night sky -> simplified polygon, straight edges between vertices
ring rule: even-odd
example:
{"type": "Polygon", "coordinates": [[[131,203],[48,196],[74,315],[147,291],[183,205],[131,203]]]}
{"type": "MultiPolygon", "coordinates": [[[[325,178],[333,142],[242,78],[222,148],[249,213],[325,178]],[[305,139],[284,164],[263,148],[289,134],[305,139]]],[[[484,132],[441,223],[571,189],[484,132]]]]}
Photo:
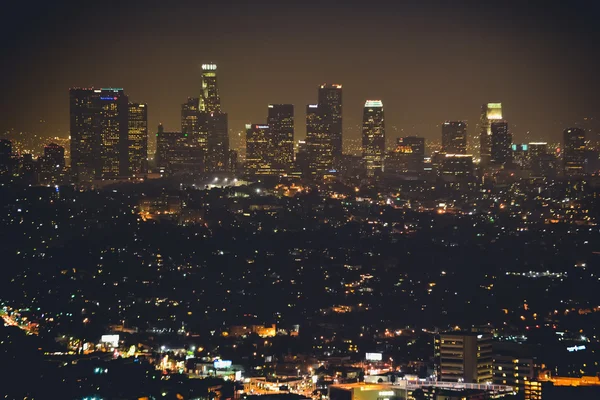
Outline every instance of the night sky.
{"type": "Polygon", "coordinates": [[[390,6],[380,1],[222,1],[198,2],[130,1],[126,6],[108,2],[46,3],[35,8],[30,2],[13,2],[4,6],[1,39],[3,58],[1,75],[3,92],[0,127],[66,136],[68,132],[68,89],[75,86],[123,87],[131,100],[148,103],[151,132],[160,121],[170,130],[180,130],[180,106],[188,96],[199,95],[200,63],[212,61],[218,63],[220,93],[224,110],[229,113],[229,129],[239,132],[247,122],[265,122],[268,103],[295,103],[297,138],[304,136],[304,105],[317,102],[317,85],[325,81],[344,85],[344,126],[349,137],[357,137],[365,98],[384,100],[388,138],[412,133],[435,139],[440,137],[439,123],[449,119],[467,119],[471,135],[475,134],[480,106],[485,102],[502,102],[516,140],[558,139],[563,128],[587,117],[600,118],[600,71],[597,8],[592,1],[570,1],[565,9],[548,2],[500,2],[495,7],[487,1],[403,2],[390,6]],[[47,122],[41,129],[38,122],[41,118],[47,122]]]}

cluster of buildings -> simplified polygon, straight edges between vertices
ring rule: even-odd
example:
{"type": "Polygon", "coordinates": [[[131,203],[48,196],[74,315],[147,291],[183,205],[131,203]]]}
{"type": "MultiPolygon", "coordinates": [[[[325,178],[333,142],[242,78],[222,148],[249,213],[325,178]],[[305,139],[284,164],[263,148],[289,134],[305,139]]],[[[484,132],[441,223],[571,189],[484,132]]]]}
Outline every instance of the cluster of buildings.
{"type": "Polygon", "coordinates": [[[148,104],[131,102],[122,88],[71,88],[70,93],[70,169],[67,173],[63,147],[50,143],[42,159],[34,159],[30,153],[17,157],[5,139],[0,146],[0,174],[24,177],[32,183],[50,184],[65,181],[85,182],[95,180],[138,179],[147,177],[149,172],[164,174],[199,174],[228,172],[252,178],[269,176],[302,178],[317,180],[339,177],[393,181],[443,179],[451,181],[496,178],[499,174],[527,178],[534,177],[579,176],[596,171],[600,167],[598,153],[589,148],[585,130],[581,128],[564,129],[562,148],[553,149],[545,142],[515,143],[508,123],[503,117],[502,103],[487,103],[483,105],[478,126],[479,154],[477,158],[467,151],[467,121],[446,121],[441,126],[441,150],[427,155],[425,138],[414,136],[398,137],[394,147],[387,149],[384,106],[382,100],[366,100],[363,110],[361,156],[342,153],[343,127],[342,84],[325,84],[318,86],[318,103],[306,105],[306,136],[304,140],[295,140],[295,108],[293,104],[268,104],[266,122],[246,124],[245,137],[237,146],[246,150],[244,160],[231,148],[228,131],[228,114],[222,110],[217,81],[217,64],[202,64],[201,90],[199,97],[190,97],[181,107],[181,130],[167,132],[161,124],[156,133],[156,151],[149,153],[148,104]],[[148,160],[153,158],[156,163],[149,166],[148,160]]]}

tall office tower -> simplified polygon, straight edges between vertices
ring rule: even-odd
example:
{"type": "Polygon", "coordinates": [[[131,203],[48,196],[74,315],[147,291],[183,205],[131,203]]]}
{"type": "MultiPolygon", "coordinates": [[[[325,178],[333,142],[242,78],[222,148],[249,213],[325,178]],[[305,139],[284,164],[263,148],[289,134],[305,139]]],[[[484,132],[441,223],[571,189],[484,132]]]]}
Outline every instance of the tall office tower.
{"type": "Polygon", "coordinates": [[[493,121],[490,126],[491,134],[491,155],[490,162],[496,165],[504,165],[512,162],[512,135],[509,131],[507,122],[503,121],[493,121]]]}
{"type": "Polygon", "coordinates": [[[217,64],[212,63],[202,65],[202,73],[201,94],[199,100],[199,108],[201,112],[206,113],[214,113],[212,112],[221,113],[221,108],[220,99],[218,91],[217,80],[217,64]]]}
{"type": "Polygon", "coordinates": [[[44,147],[44,154],[41,158],[41,180],[46,183],[57,182],[63,177],[65,165],[65,148],[55,143],[50,143],[44,147]]]}
{"type": "Polygon", "coordinates": [[[217,83],[217,65],[213,63],[202,65],[202,85],[201,94],[199,100],[199,113],[200,135],[205,135],[207,144],[206,148],[205,171],[212,172],[226,171],[229,164],[229,149],[228,118],[227,114],[222,112],[217,83]]]}
{"type": "Polygon", "coordinates": [[[207,141],[206,132],[202,132],[200,124],[201,118],[199,108],[199,98],[188,98],[186,102],[181,107],[181,132],[187,134],[191,145],[196,147],[205,152],[207,148],[207,141]]]}
{"type": "Polygon", "coordinates": [[[493,377],[492,372],[492,336],[486,333],[466,332],[449,332],[438,334],[435,339],[434,350],[436,361],[436,365],[438,380],[449,382],[482,383],[492,382],[493,377]]]}
{"type": "Polygon", "coordinates": [[[584,174],[585,168],[586,135],[585,130],[578,128],[568,128],[563,131],[563,166],[565,175],[570,176],[575,176],[584,174]]]}
{"type": "Polygon", "coordinates": [[[71,167],[77,180],[108,179],[128,175],[128,99],[121,88],[83,89],[74,87],[70,92],[70,103],[71,167]]]}
{"type": "Polygon", "coordinates": [[[467,154],[467,124],[463,121],[445,121],[442,126],[442,152],[453,154],[467,154]]]}
{"type": "Polygon", "coordinates": [[[336,84],[323,84],[319,87],[318,96],[318,104],[323,116],[325,127],[331,138],[332,152],[335,166],[338,167],[342,156],[343,131],[342,114],[342,85],[336,84]]]}
{"type": "Polygon", "coordinates": [[[298,152],[297,150],[294,166],[294,173],[299,174],[303,177],[307,177],[311,176],[310,169],[310,161],[309,157],[307,144],[305,140],[299,140],[298,143],[298,152]]]}
{"type": "Polygon", "coordinates": [[[12,142],[6,139],[0,139],[0,176],[7,176],[12,174],[13,170],[14,162],[12,152],[12,142]]]}
{"type": "Polygon", "coordinates": [[[156,164],[160,171],[166,171],[173,173],[189,171],[190,155],[190,150],[188,138],[188,134],[181,132],[165,132],[163,126],[159,124],[158,132],[156,136],[157,143],[156,164]]]}
{"type": "Polygon", "coordinates": [[[273,162],[274,158],[273,151],[273,142],[270,131],[269,125],[263,124],[246,124],[246,175],[250,176],[265,175],[274,175],[279,173],[273,169],[273,162]]]}
{"type": "Polygon", "coordinates": [[[534,159],[543,155],[544,155],[548,154],[548,149],[547,142],[529,142],[528,145],[528,158],[530,159],[534,159]]]}
{"type": "Polygon", "coordinates": [[[383,103],[379,100],[367,100],[365,104],[363,114],[362,137],[362,154],[368,178],[379,174],[383,170],[385,154],[385,128],[383,103]]]}
{"type": "Polygon", "coordinates": [[[480,154],[481,164],[485,166],[489,164],[491,157],[492,138],[491,125],[494,120],[502,120],[502,107],[501,103],[487,103],[482,106],[482,110],[480,120],[480,154]]]}
{"type": "Polygon", "coordinates": [[[274,164],[276,168],[289,172],[293,168],[294,156],[294,106],[291,104],[270,104],[268,107],[268,115],[267,124],[269,125],[270,133],[274,141],[274,164]]]}
{"type": "Polygon", "coordinates": [[[447,180],[453,180],[459,178],[471,178],[473,175],[473,156],[466,154],[448,154],[438,153],[435,162],[438,174],[447,180]]]}
{"type": "Polygon", "coordinates": [[[129,175],[137,176],[146,174],[148,169],[148,122],[147,105],[142,103],[129,103],[128,126],[128,155],[129,175]]]}
{"type": "Polygon", "coordinates": [[[311,178],[320,178],[329,175],[333,168],[333,147],[331,135],[329,134],[325,120],[324,112],[320,105],[307,105],[306,112],[306,144],[308,163],[308,170],[311,178]]]}
{"type": "Polygon", "coordinates": [[[424,169],[425,147],[425,138],[413,136],[397,138],[397,145],[395,149],[387,155],[384,164],[385,168],[383,173],[388,177],[407,175],[417,177],[423,174],[424,169]]]}
{"type": "Polygon", "coordinates": [[[527,144],[511,144],[511,160],[517,165],[522,168],[527,168],[530,166],[529,145],[527,144]]]}

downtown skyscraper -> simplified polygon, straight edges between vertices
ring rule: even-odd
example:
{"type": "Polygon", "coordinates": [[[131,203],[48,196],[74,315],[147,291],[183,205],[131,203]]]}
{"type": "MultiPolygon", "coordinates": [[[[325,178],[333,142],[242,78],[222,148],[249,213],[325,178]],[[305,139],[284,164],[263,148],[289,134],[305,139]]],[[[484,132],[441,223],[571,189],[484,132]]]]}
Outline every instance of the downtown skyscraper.
{"type": "Polygon", "coordinates": [[[104,88],[100,89],[86,88],[71,88],[70,93],[70,123],[71,169],[77,181],[88,181],[94,179],[111,179],[129,175],[128,136],[128,114],[129,110],[128,99],[122,88],[104,88]]]}
{"type": "Polygon", "coordinates": [[[338,168],[342,157],[343,134],[342,103],[342,85],[338,84],[323,84],[319,87],[318,94],[318,103],[326,131],[331,140],[333,161],[334,161],[334,167],[338,168]]]}
{"type": "Polygon", "coordinates": [[[367,177],[373,177],[379,175],[383,170],[385,154],[385,125],[383,104],[381,100],[367,100],[365,103],[363,113],[362,138],[362,155],[367,177]]]}
{"type": "Polygon", "coordinates": [[[491,125],[493,121],[502,120],[502,107],[501,103],[487,103],[482,106],[480,121],[480,155],[481,163],[484,167],[489,164],[491,158],[492,146],[492,134],[491,125]]]}
{"type": "Polygon", "coordinates": [[[148,108],[146,104],[140,103],[129,103],[128,118],[128,161],[129,175],[136,176],[147,174],[148,168],[148,108]]]}
{"type": "Polygon", "coordinates": [[[306,112],[306,136],[307,168],[310,178],[322,178],[327,176],[333,172],[333,141],[327,126],[325,112],[320,104],[307,105],[306,112]]]}
{"type": "Polygon", "coordinates": [[[584,129],[580,128],[568,128],[563,131],[563,166],[565,175],[570,176],[576,176],[583,175],[585,170],[585,165],[586,159],[585,155],[586,147],[586,133],[584,129]]]}
{"type": "Polygon", "coordinates": [[[467,154],[467,124],[463,121],[447,121],[442,124],[442,152],[452,154],[467,154]]]}
{"type": "Polygon", "coordinates": [[[512,135],[509,130],[507,121],[495,120],[490,124],[491,137],[491,146],[490,163],[499,166],[508,164],[512,162],[512,135]]]}
{"type": "Polygon", "coordinates": [[[273,161],[274,167],[286,172],[290,172],[293,166],[294,160],[294,106],[291,104],[269,104],[268,109],[267,124],[269,127],[270,135],[273,142],[272,150],[273,152],[273,161]]]}
{"type": "Polygon", "coordinates": [[[187,163],[190,172],[214,172],[225,171],[229,169],[229,151],[228,118],[227,114],[222,112],[217,82],[217,64],[202,64],[201,88],[199,97],[189,97],[181,107],[181,132],[185,135],[189,149],[189,158],[187,163]]]}
{"type": "Polygon", "coordinates": [[[213,63],[202,65],[202,84],[199,102],[200,131],[202,136],[206,136],[206,145],[205,171],[212,172],[226,171],[228,168],[229,147],[228,124],[228,115],[222,112],[220,99],[217,82],[217,65],[213,63]]]}

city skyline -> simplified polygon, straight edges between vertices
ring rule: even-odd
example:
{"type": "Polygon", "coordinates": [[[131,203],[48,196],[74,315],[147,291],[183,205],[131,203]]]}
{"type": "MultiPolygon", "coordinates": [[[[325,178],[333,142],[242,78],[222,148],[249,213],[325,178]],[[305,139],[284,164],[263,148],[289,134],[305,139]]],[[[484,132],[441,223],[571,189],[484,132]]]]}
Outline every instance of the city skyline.
{"type": "MultiPolygon", "coordinates": [[[[27,38],[28,33],[7,47],[9,56],[22,56],[29,66],[26,71],[13,71],[5,85],[8,95],[3,108],[8,112],[0,128],[35,132],[42,130],[65,137],[68,131],[68,100],[58,94],[76,86],[124,87],[129,95],[148,104],[150,133],[162,122],[167,130],[178,130],[180,106],[185,98],[199,96],[201,65],[209,60],[218,63],[220,71],[220,96],[229,116],[230,133],[242,132],[246,123],[263,119],[264,107],[271,103],[292,104],[298,109],[314,101],[314,88],[327,81],[344,85],[344,135],[349,138],[360,138],[361,106],[367,98],[380,98],[386,103],[389,137],[414,135],[438,139],[439,126],[446,120],[464,120],[468,123],[470,139],[475,137],[479,106],[485,102],[502,102],[512,131],[518,141],[535,140],[559,141],[564,128],[595,116],[598,104],[591,88],[597,63],[591,51],[594,35],[582,14],[584,6],[568,9],[562,22],[560,10],[544,6],[535,22],[523,17],[534,7],[492,9],[496,18],[482,22],[488,10],[459,3],[453,8],[441,7],[430,15],[424,6],[399,5],[371,12],[380,18],[376,25],[370,13],[363,17],[360,6],[335,9],[334,4],[323,5],[327,15],[336,15],[333,27],[320,24],[326,16],[306,15],[307,11],[292,4],[280,6],[260,4],[253,8],[210,5],[206,11],[214,14],[214,20],[201,29],[191,31],[182,24],[174,25],[172,17],[190,19],[199,12],[191,3],[183,5],[163,19],[160,10],[143,10],[144,19],[133,18],[130,27],[114,30],[98,27],[120,62],[99,64],[96,59],[99,42],[95,35],[84,47],[76,46],[80,38],[66,37],[61,29],[51,32],[43,41],[53,43],[56,53],[36,53],[34,47],[18,49],[14,46],[27,38]],[[271,27],[251,30],[247,18],[263,12],[273,17],[271,27]],[[380,40],[377,46],[369,46],[369,35],[351,28],[362,20],[380,40]],[[277,47],[282,57],[266,58],[262,43],[277,47]],[[149,33],[133,52],[129,45],[139,38],[136,33],[149,33]],[[26,98],[23,93],[42,82],[34,99],[26,98]],[[318,36],[330,51],[309,45],[318,36]],[[577,59],[578,74],[572,74],[569,60],[577,59]],[[190,44],[198,38],[209,38],[200,45],[190,44]],[[302,21],[317,28],[303,31],[302,21]],[[219,31],[211,31],[215,24],[223,24],[219,31]],[[368,61],[378,52],[378,63],[368,61]],[[53,75],[53,80],[42,80],[47,73],[53,75]],[[39,127],[39,119],[47,121],[44,128],[39,127]],[[508,18],[511,27],[501,25],[508,18]],[[482,32],[481,37],[475,37],[472,32],[482,32]],[[574,13],[579,19],[568,19],[574,13]],[[34,66],[46,65],[43,70],[34,66]]],[[[296,124],[296,140],[306,137],[304,124],[296,124]]],[[[134,9],[126,7],[117,20],[131,17],[134,9]]],[[[90,14],[104,17],[105,11],[91,8],[90,14]]],[[[34,32],[43,28],[49,21],[43,20],[34,32]]],[[[73,24],[83,27],[76,19],[73,24]]]]}

